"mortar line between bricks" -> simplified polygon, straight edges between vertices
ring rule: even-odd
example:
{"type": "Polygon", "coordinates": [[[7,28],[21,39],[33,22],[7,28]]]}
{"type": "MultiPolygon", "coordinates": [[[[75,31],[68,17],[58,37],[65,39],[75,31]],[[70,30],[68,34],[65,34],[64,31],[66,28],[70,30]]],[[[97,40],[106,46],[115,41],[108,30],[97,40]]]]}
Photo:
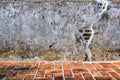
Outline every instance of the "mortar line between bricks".
{"type": "Polygon", "coordinates": [[[72,73],[72,77],[74,77],[73,68],[72,70],[71,66],[69,62],[71,73],[72,73]]]}
{"type": "Polygon", "coordinates": [[[115,70],[111,68],[113,72],[114,72],[120,76],[120,74],[115,71],[115,70]]]}
{"type": "MultiPolygon", "coordinates": [[[[15,69],[15,65],[14,68],[12,70],[11,69],[9,73],[7,73],[6,77],[5,75],[5,80],[6,80],[6,79],[11,72],[15,69]]],[[[10,67],[10,65],[6,68],[6,69],[10,67]]]]}
{"type": "Polygon", "coordinates": [[[117,80],[110,74],[108,73],[110,72],[114,72],[112,68],[111,70],[113,71],[107,71],[107,72],[109,75],[110,76],[115,80],[117,80]]]}
{"type": "Polygon", "coordinates": [[[61,63],[62,68],[62,72],[63,80],[65,80],[64,73],[63,63],[61,63]]]}
{"type": "Polygon", "coordinates": [[[91,74],[93,79],[96,80],[88,68],[87,69],[90,74],[91,74]]]}
{"type": "MultiPolygon", "coordinates": [[[[46,72],[48,71],[44,70],[45,71],[43,79],[44,77],[45,79],[46,72]]],[[[48,62],[45,62],[46,65],[48,62]]]]}
{"type": "MultiPolygon", "coordinates": [[[[88,68],[86,66],[86,68],[90,74],[91,74],[93,79],[96,80],[88,68]]],[[[83,64],[85,67],[84,63],[83,64]]]]}
{"type": "Polygon", "coordinates": [[[52,76],[52,80],[54,80],[54,76],[52,76]]]}
{"type": "Polygon", "coordinates": [[[109,73],[110,71],[105,72],[114,80],[117,80],[110,74],[109,73]]]}
{"type": "Polygon", "coordinates": [[[84,78],[83,73],[80,73],[83,79],[84,80],[86,79],[84,78]]]}
{"type": "MultiPolygon", "coordinates": [[[[25,80],[26,75],[25,75],[22,80],[25,80]]],[[[24,68],[26,64],[24,64],[23,66],[24,68]]],[[[20,71],[22,71],[21,69],[20,71]]]]}
{"type": "MultiPolygon", "coordinates": [[[[117,80],[117,79],[115,79],[116,77],[113,76],[111,74],[109,74],[109,72],[114,72],[120,76],[120,74],[117,72],[116,71],[113,66],[115,66],[118,69],[118,67],[112,63],[111,62],[112,66],[110,66],[110,68],[111,70],[110,70],[105,73],[108,73],[108,75],[112,78],[112,80],[117,80]]],[[[85,68],[86,70],[88,70],[89,74],[92,76],[93,79],[96,80],[96,79],[94,79],[95,77],[93,77],[94,74],[92,75],[91,69],[94,69],[97,70],[97,67],[95,67],[92,63],[90,63],[93,68],[91,68],[89,69],[89,68],[85,68]]],[[[11,68],[12,65],[8,65],[6,69],[8,68],[11,71],[9,73],[10,74],[17,66],[15,65],[11,68]],[[9,67],[10,67],[10,68],[9,67]]],[[[64,66],[63,66],[63,63],[59,65],[62,65],[62,72],[63,74],[62,75],[63,75],[63,79],[65,80],[66,77],[64,76],[64,66]]],[[[19,72],[24,70],[18,70],[18,71],[14,77],[16,77],[19,74],[19,72]]],[[[37,69],[35,70],[35,74],[38,71],[38,68],[40,66],[40,63],[38,63],[38,66],[37,69]]],[[[97,63],[100,66],[100,68],[105,68],[104,66],[102,66],[102,64],[97,63]]],[[[83,76],[84,73],[79,73],[82,74],[82,76],[84,80],[86,79],[83,76]]],[[[54,65],[55,63],[53,62],[53,67],[55,69],[55,65],[54,65]]],[[[71,65],[70,65],[70,69],[67,70],[72,70],[71,65]]],[[[26,64],[23,65],[23,66],[20,67],[25,67],[26,64]]],[[[23,80],[25,79],[26,75],[24,76],[24,78],[22,79],[23,80]]],[[[53,79],[52,80],[54,80],[56,78],[53,76],[53,79]]],[[[82,62],[83,66],[85,66],[85,64],[82,62]]],[[[45,63],[49,63],[49,61],[45,63]]],[[[73,77],[75,77],[73,76],[74,74],[72,74],[73,77]]],[[[98,71],[98,73],[101,73],[98,71]]],[[[7,76],[6,79],[7,79],[7,76]]],[[[72,71],[71,72],[72,73],[72,71]]],[[[45,76],[45,74],[44,75],[45,76]]],[[[23,62],[24,63],[24,62],[23,62]]],[[[110,63],[110,62],[109,62],[110,63]]],[[[70,63],[69,63],[70,64],[70,63]]],[[[66,70],[66,69],[65,69],[66,70]]],[[[7,73],[8,74],[8,73],[7,73]]],[[[35,75],[34,75],[35,76],[35,75]]],[[[32,79],[31,80],[32,80],[32,79]]]]}
{"type": "Polygon", "coordinates": [[[120,68],[113,64],[113,62],[111,62],[111,64],[119,69],[120,69],[120,68]]]}
{"type": "Polygon", "coordinates": [[[34,80],[38,72],[38,68],[40,67],[40,63],[39,61],[38,67],[34,75],[34,76],[33,80],[34,80]]]}
{"type": "Polygon", "coordinates": [[[100,64],[98,64],[102,67],[100,68],[105,68],[100,64]]]}
{"type": "Polygon", "coordinates": [[[18,72],[15,77],[15,78],[19,75],[20,71],[19,69],[18,72]]]}
{"type": "Polygon", "coordinates": [[[72,77],[74,77],[73,69],[70,69],[72,74],[72,77]]]}
{"type": "MultiPolygon", "coordinates": [[[[98,66],[98,63],[90,63],[94,66],[93,67],[97,68],[96,67],[94,64],[97,64],[98,66]]],[[[100,67],[102,68],[101,65],[100,67]]]]}
{"type": "MultiPolygon", "coordinates": [[[[53,62],[53,68],[55,71],[55,62],[53,62]]],[[[56,79],[54,77],[54,74],[52,78],[53,78],[52,80],[56,79]]]]}
{"type": "MultiPolygon", "coordinates": [[[[110,69],[114,70],[112,71],[118,74],[120,77],[120,74],[112,68],[110,69]]],[[[114,66],[112,63],[111,64],[114,66]]],[[[116,66],[115,65],[115,67],[116,67],[116,66]]]]}
{"type": "MultiPolygon", "coordinates": [[[[85,76],[84,78],[83,73],[80,73],[82,76],[84,80],[85,80],[85,76]]],[[[86,67],[87,70],[87,67],[83,64],[85,63],[82,63],[84,67],[86,67]]]]}
{"type": "Polygon", "coordinates": [[[55,71],[55,62],[53,62],[54,67],[53,67],[55,71]]]}
{"type": "Polygon", "coordinates": [[[96,73],[99,73],[102,78],[102,74],[98,71],[96,67],[91,64],[93,63],[89,63],[92,65],[93,69],[94,69],[98,72],[96,73]]]}
{"type": "Polygon", "coordinates": [[[97,64],[102,68],[104,67],[98,63],[97,64]]]}
{"type": "Polygon", "coordinates": [[[4,69],[5,71],[8,67],[9,68],[10,65],[4,69]]]}
{"type": "MultiPolygon", "coordinates": [[[[14,80],[19,73],[20,72],[19,69],[17,73],[15,77],[14,75],[14,79],[13,77],[14,80]]],[[[16,67],[15,65],[14,70],[16,67]]]]}

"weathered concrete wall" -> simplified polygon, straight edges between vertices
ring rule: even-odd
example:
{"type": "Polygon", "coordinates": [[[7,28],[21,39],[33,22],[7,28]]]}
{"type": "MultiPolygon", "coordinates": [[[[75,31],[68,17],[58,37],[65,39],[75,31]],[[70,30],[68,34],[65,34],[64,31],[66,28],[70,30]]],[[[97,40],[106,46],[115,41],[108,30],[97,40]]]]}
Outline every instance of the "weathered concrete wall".
{"type": "MultiPolygon", "coordinates": [[[[86,2],[95,2],[97,0],[0,0],[0,2],[67,2],[65,1],[70,2],[83,2],[81,1],[86,2]]],[[[111,1],[115,3],[119,3],[120,1],[120,0],[109,0],[107,1],[111,1]]]]}
{"type": "MultiPolygon", "coordinates": [[[[85,26],[90,26],[91,22],[92,22],[91,17],[95,15],[96,14],[95,7],[95,3],[89,2],[63,2],[55,3],[57,2],[33,3],[24,3],[18,2],[20,3],[4,3],[0,4],[0,42],[1,56],[2,58],[4,53],[4,57],[8,57],[14,53],[19,53],[19,54],[22,58],[26,58],[38,56],[41,56],[50,51],[51,51],[56,54],[58,56],[53,58],[56,58],[50,60],[55,60],[60,57],[60,59],[63,58],[63,55],[76,54],[84,53],[82,44],[79,44],[75,37],[76,29],[78,29],[85,26]]],[[[99,22],[94,25],[95,33],[94,37],[90,46],[91,50],[95,50],[97,49],[101,50],[114,51],[120,51],[120,5],[118,4],[111,4],[110,9],[102,18],[99,22]]],[[[40,57],[41,59],[45,59],[45,56],[44,58],[40,57]]],[[[19,56],[15,54],[14,54],[14,56],[19,56]]],[[[117,58],[120,58],[120,56],[117,56],[117,58]]],[[[80,59],[82,58],[78,58],[78,60],[80,59]]]]}

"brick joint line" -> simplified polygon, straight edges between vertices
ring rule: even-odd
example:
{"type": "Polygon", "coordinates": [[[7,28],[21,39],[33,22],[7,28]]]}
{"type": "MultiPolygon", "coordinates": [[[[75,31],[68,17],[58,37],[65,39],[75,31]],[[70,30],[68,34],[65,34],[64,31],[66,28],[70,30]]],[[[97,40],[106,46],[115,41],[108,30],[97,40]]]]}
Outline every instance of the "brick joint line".
{"type": "Polygon", "coordinates": [[[1,74],[6,73],[6,77],[5,79],[7,80],[12,79],[19,80],[17,79],[22,80],[27,80],[29,77],[29,80],[35,80],[39,79],[41,80],[45,80],[50,77],[45,76],[47,75],[47,71],[52,75],[51,78],[52,80],[56,80],[57,79],[62,78],[62,80],[76,79],[79,80],[79,78],[82,78],[84,80],[88,80],[90,78],[94,80],[96,80],[100,78],[104,79],[105,80],[107,79],[118,80],[120,79],[119,69],[120,65],[120,61],[116,62],[118,63],[114,62],[106,62],[108,63],[100,62],[100,63],[98,62],[94,64],[91,62],[87,62],[87,63],[91,65],[86,65],[85,66],[86,62],[61,62],[62,63],[56,62],[36,62],[34,63],[20,62],[21,65],[20,66],[16,65],[20,63],[17,63],[17,62],[13,64],[10,61],[8,65],[8,62],[0,62],[1,66],[0,64],[0,76],[1,78],[1,74]],[[24,67],[29,66],[27,65],[31,66],[29,70],[15,70],[16,67],[22,67],[20,68],[24,67]],[[37,76],[37,74],[39,70],[44,71],[43,74],[44,77],[41,77],[37,76]],[[95,67],[95,64],[97,64],[101,66],[102,67],[95,67]],[[60,66],[58,68],[54,66],[56,66],[56,64],[59,64],[60,66]],[[7,67],[6,70],[2,69],[2,67],[7,67]],[[78,71],[74,72],[74,69],[78,69],[78,71]],[[32,74],[28,72],[30,71],[33,70],[32,74]],[[59,75],[58,76],[54,76],[55,73],[59,75]],[[87,71],[82,71],[82,70],[86,70],[87,71]],[[60,72],[58,71],[56,70],[60,70],[60,72]],[[103,74],[101,73],[105,73],[105,75],[103,74]],[[80,69],[81,71],[81,72],[79,71],[80,69]],[[5,72],[8,71],[10,72],[5,72]],[[78,76],[76,75],[79,74],[78,76]],[[1,64],[2,63],[4,64],[1,64]],[[99,74],[101,75],[98,75],[99,74]],[[66,76],[67,75],[69,76],[66,76]]]}

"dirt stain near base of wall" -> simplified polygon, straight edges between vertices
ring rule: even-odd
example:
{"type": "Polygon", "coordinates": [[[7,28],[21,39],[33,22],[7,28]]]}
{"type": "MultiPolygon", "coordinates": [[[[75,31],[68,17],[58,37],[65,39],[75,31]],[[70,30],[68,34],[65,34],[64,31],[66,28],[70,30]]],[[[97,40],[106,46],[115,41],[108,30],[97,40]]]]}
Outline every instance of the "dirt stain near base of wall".
{"type": "MultiPolygon", "coordinates": [[[[63,58],[66,58],[67,61],[84,61],[85,55],[83,54],[69,54],[65,56],[65,54],[60,54],[59,51],[53,50],[44,50],[40,51],[38,56],[36,57],[39,57],[40,61],[61,61],[66,60],[63,58]]],[[[0,58],[3,58],[1,59],[0,59],[1,61],[10,60],[17,60],[18,58],[18,61],[29,59],[33,59],[35,58],[34,53],[30,50],[31,51],[27,51],[19,49],[13,49],[15,50],[7,51],[0,50],[0,58]]],[[[91,49],[92,55],[92,61],[110,61],[119,60],[120,56],[120,51],[108,51],[96,49],[92,50],[91,49]]]]}

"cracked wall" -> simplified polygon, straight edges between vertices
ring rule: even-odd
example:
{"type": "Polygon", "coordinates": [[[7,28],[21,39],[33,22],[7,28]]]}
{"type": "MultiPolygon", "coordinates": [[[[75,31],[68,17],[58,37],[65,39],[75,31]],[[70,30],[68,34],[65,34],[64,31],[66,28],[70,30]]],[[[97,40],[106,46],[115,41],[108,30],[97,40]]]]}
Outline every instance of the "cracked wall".
{"type": "MultiPolygon", "coordinates": [[[[85,26],[89,26],[92,22],[91,17],[95,15],[96,13],[96,7],[95,3],[91,2],[49,2],[41,3],[43,2],[37,3],[29,3],[25,2],[25,3],[20,2],[18,3],[1,3],[0,6],[0,54],[1,58],[24,58],[22,59],[30,58],[34,58],[35,56],[39,56],[41,60],[48,60],[46,59],[48,56],[49,60],[60,60],[66,57],[67,59],[74,60],[83,60],[84,56],[84,55],[81,54],[84,53],[83,46],[83,44],[79,42],[75,36],[77,28],[78,29],[85,26]],[[80,56],[74,56],[76,55],[82,55],[80,56]],[[44,55],[47,54],[48,52],[48,55],[44,55]]],[[[105,51],[113,52],[115,51],[117,57],[115,57],[109,60],[117,60],[120,56],[120,9],[120,5],[112,3],[108,12],[103,15],[102,19],[95,24],[94,26],[95,34],[91,44],[90,47],[93,52],[93,59],[97,60],[98,59],[94,56],[97,56],[99,52],[101,53],[105,51]]],[[[100,56],[98,60],[106,60],[106,57],[103,59],[100,59],[104,57],[100,56]]],[[[109,55],[109,53],[105,55],[109,55]]]]}

